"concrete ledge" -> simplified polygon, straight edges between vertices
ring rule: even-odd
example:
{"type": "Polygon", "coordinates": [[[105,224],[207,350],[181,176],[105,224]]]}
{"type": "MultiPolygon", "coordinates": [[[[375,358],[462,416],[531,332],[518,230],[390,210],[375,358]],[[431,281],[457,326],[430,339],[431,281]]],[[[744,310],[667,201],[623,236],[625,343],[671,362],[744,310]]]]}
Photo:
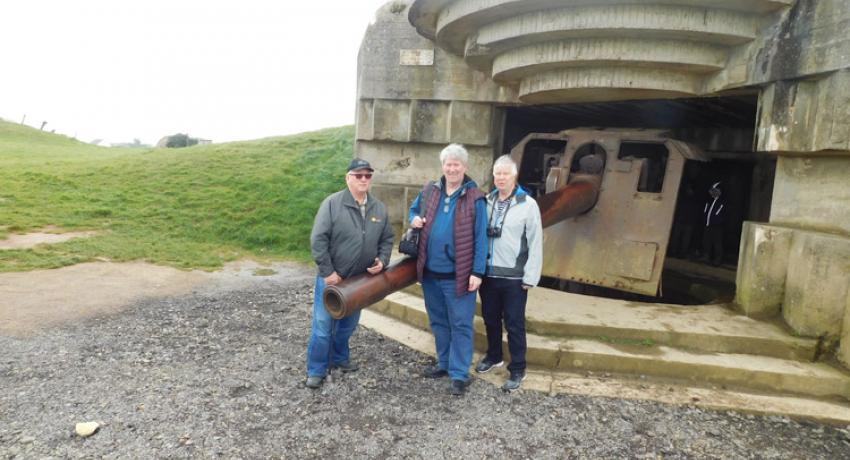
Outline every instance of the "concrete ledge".
{"type": "Polygon", "coordinates": [[[547,71],[525,78],[520,83],[519,96],[522,101],[528,103],[541,103],[570,102],[604,100],[609,101],[635,99],[655,99],[672,98],[697,95],[700,91],[701,79],[692,75],[680,72],[650,69],[607,67],[609,68],[587,68],[547,71]]]}
{"type": "Polygon", "coordinates": [[[690,380],[764,391],[782,392],[819,397],[840,397],[850,400],[850,377],[838,370],[823,363],[805,363],[768,357],[740,354],[701,354],[665,347],[616,346],[587,340],[575,339],[562,342],[559,369],[579,369],[647,375],[690,380]]]}
{"type": "Polygon", "coordinates": [[[582,39],[576,40],[553,42],[528,46],[508,51],[496,57],[492,67],[492,75],[495,80],[509,82],[541,72],[557,68],[593,66],[597,67],[620,66],[662,69],[702,74],[718,71],[724,67],[727,57],[725,50],[717,46],[698,43],[667,40],[622,39],[582,39]]]}
{"type": "MultiPolygon", "coordinates": [[[[792,360],[811,361],[816,356],[817,339],[792,336],[780,321],[760,321],[737,313],[725,305],[680,306],[631,302],[568,293],[542,288],[530,290],[526,318],[527,331],[540,335],[559,338],[580,337],[628,343],[643,343],[663,345],[706,353],[746,353],[792,360]]],[[[378,304],[391,303],[393,308],[410,307],[420,309],[424,321],[416,324],[424,328],[428,327],[419,285],[415,284],[401,293],[394,293],[378,304]]],[[[391,308],[377,306],[372,308],[391,308]]]]}
{"type": "Polygon", "coordinates": [[[679,42],[684,49],[694,44],[717,45],[722,48],[740,45],[754,40],[757,35],[757,16],[730,11],[665,5],[618,5],[614,6],[589,6],[540,11],[508,18],[504,20],[485,25],[467,37],[464,52],[467,62],[475,68],[484,68],[498,55],[512,49],[547,42],[596,38],[636,40],[663,40],[679,42]]]}
{"type": "MultiPolygon", "coordinates": [[[[657,377],[683,379],[758,390],[798,394],[820,397],[842,397],[850,400],[850,377],[837,369],[821,363],[808,363],[741,353],[701,353],[676,349],[665,346],[626,344],[612,340],[608,343],[588,339],[558,338],[529,333],[527,338],[528,348],[526,359],[531,364],[551,369],[567,370],[572,369],[650,375],[657,377]]],[[[423,299],[407,293],[394,293],[371,308],[375,311],[393,317],[422,330],[430,330],[423,299]]],[[[483,350],[486,338],[482,318],[475,317],[475,341],[479,350],[483,350]]]]}
{"type": "MultiPolygon", "coordinates": [[[[758,394],[703,387],[653,380],[636,380],[621,377],[558,372],[531,366],[528,370],[528,377],[518,397],[525,391],[538,391],[550,394],[572,394],[596,397],[623,398],[637,400],[648,400],[677,405],[689,405],[714,410],[731,410],[759,415],[781,415],[796,419],[810,420],[843,427],[850,424],[850,405],[840,402],[797,397],[758,394]]],[[[362,313],[360,324],[421,353],[434,355],[433,335],[427,332],[368,309],[362,313]]],[[[501,385],[506,377],[505,370],[501,369],[487,374],[472,374],[476,379],[495,385],[501,385]]]]}
{"type": "MultiPolygon", "coordinates": [[[[427,34],[433,30],[439,44],[455,53],[460,54],[467,34],[487,24],[524,14],[563,6],[563,1],[557,0],[458,0],[449,3],[439,0],[430,2],[421,0],[414,3],[410,19],[417,29],[427,34]],[[420,14],[428,3],[439,3],[442,8],[436,16],[434,25],[423,24],[423,20],[430,21],[434,16],[427,18],[420,14]]],[[[745,13],[765,13],[790,5],[793,0],[754,0],[743,2],[732,0],[672,0],[664,3],[679,6],[701,8],[705,13],[719,10],[723,12],[734,11],[745,13]]],[[[580,0],[571,3],[576,6],[603,6],[609,9],[635,2],[624,0],[580,0]]]]}

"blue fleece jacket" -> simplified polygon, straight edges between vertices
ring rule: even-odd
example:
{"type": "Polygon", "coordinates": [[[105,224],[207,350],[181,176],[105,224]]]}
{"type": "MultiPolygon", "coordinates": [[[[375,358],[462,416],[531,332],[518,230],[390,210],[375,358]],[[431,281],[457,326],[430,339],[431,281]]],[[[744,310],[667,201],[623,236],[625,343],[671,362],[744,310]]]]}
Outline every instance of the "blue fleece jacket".
{"type": "MultiPolygon", "coordinates": [[[[463,190],[478,187],[474,181],[468,180],[448,198],[445,192],[445,180],[441,177],[440,186],[440,202],[435,216],[424,216],[429,220],[433,220],[433,225],[427,245],[427,252],[426,269],[434,273],[447,274],[454,273],[455,269],[454,256],[455,252],[454,241],[454,224],[457,201],[463,190]]],[[[475,244],[472,274],[482,279],[486,269],[487,245],[487,207],[486,200],[480,198],[475,204],[476,215],[474,233],[475,244]]],[[[410,207],[409,222],[415,217],[421,215],[422,199],[421,191],[410,207]]]]}

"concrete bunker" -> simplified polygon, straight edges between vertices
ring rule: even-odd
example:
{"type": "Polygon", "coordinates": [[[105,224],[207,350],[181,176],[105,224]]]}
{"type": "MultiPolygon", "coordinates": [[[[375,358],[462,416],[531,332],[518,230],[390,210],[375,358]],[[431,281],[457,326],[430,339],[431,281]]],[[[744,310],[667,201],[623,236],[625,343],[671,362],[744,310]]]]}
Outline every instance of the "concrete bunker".
{"type": "MultiPolygon", "coordinates": [[[[627,0],[591,0],[573,3],[543,1],[405,0],[385,4],[362,41],[359,59],[355,152],[380,170],[372,190],[388,204],[399,230],[408,205],[426,181],[440,175],[436,155],[447,142],[463,143],[470,152],[470,176],[487,188],[493,159],[508,152],[530,133],[552,135],[579,128],[597,127],[666,132],[665,137],[700,148],[711,161],[684,165],[675,197],[678,204],[688,191],[698,194],[715,175],[725,178],[725,195],[732,198],[721,268],[692,263],[665,250],[664,266],[680,273],[697,264],[704,275],[724,270],[729,281],[722,297],[700,292],[704,287],[661,279],[663,301],[702,303],[691,299],[729,299],[734,286],[733,309],[751,318],[778,318],[798,336],[822,338],[824,343],[842,343],[834,355],[846,365],[850,364],[850,212],[847,184],[850,179],[850,114],[845,103],[850,93],[850,38],[845,32],[850,10],[847,2],[835,0],[671,1],[644,4],[627,0]]],[[[672,154],[654,153],[643,159],[605,147],[605,174],[631,156],[665,173],[636,177],[633,194],[657,195],[659,182],[668,183],[672,154]]],[[[571,145],[538,138],[530,147],[541,156],[521,180],[545,188],[550,159],[571,145]]],[[[681,213],[674,207],[665,246],[678,247],[684,234],[681,213]]],[[[697,249],[700,235],[694,234],[684,253],[697,249]]]]}

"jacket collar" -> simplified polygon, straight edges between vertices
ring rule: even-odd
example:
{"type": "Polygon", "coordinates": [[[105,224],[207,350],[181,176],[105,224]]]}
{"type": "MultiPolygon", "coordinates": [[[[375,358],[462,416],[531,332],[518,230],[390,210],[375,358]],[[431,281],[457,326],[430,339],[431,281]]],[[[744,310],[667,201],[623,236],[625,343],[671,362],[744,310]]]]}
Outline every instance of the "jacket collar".
{"type": "MultiPolygon", "coordinates": [[[[460,188],[461,192],[461,196],[466,194],[467,189],[477,187],[476,182],[467,175],[465,174],[460,188]]],[[[445,190],[445,176],[441,176],[440,180],[434,183],[437,188],[441,190],[445,190]]]]}
{"type": "MultiPolygon", "coordinates": [[[[350,207],[359,208],[359,206],[357,202],[348,188],[344,189],[343,199],[342,200],[343,204],[350,207]]],[[[372,205],[374,201],[371,192],[367,192],[366,206],[367,210],[372,205]]]]}
{"type": "MultiPolygon", "coordinates": [[[[520,203],[525,202],[528,196],[528,193],[521,185],[517,184],[515,193],[514,194],[513,201],[520,203]]],[[[498,189],[494,188],[488,195],[488,200],[494,201],[498,199],[498,189]]]]}

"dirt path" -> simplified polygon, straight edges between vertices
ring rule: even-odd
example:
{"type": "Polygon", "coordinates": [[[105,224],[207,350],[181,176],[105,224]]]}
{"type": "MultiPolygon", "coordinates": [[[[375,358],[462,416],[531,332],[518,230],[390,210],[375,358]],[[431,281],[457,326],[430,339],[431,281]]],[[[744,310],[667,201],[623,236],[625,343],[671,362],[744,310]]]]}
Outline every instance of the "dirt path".
{"type": "Polygon", "coordinates": [[[186,271],[139,262],[127,263],[112,263],[104,262],[80,264],[59,269],[0,274],[0,334],[24,336],[41,329],[119,312],[133,303],[146,298],[176,296],[199,290],[235,289],[272,278],[284,278],[309,271],[306,267],[291,263],[281,263],[268,267],[249,261],[229,264],[220,272],[186,271]],[[272,273],[265,276],[259,276],[254,273],[272,273]]]}
{"type": "Polygon", "coordinates": [[[23,234],[12,234],[6,239],[0,240],[0,250],[9,249],[21,249],[30,248],[40,244],[53,244],[62,242],[77,238],[83,238],[95,235],[98,233],[93,231],[79,232],[68,232],[62,233],[58,227],[49,226],[42,229],[38,232],[23,234]]]}

